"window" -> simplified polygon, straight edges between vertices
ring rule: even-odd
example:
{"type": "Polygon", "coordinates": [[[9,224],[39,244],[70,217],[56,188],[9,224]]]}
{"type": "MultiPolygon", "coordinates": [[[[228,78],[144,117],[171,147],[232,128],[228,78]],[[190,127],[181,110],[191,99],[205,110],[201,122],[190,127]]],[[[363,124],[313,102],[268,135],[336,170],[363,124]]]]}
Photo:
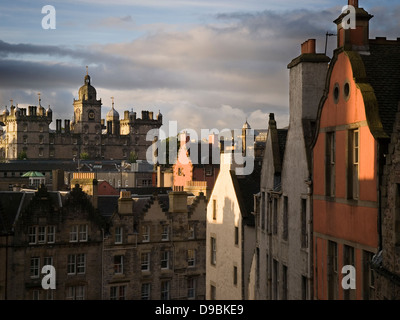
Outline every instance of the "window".
{"type": "Polygon", "coordinates": [[[75,225],[71,227],[70,236],[70,242],[77,242],[78,240],[78,227],[79,226],[75,225]]]}
{"type": "Polygon", "coordinates": [[[46,227],[44,226],[39,226],[38,229],[38,243],[45,243],[46,239],[46,227]]]}
{"type": "Polygon", "coordinates": [[[205,175],[208,176],[212,176],[213,174],[213,167],[210,165],[209,165],[205,167],[205,175]]]}
{"type": "Polygon", "coordinates": [[[67,288],[66,300],[84,300],[85,298],[85,286],[71,286],[67,288]]]}
{"type": "Polygon", "coordinates": [[[23,144],[27,144],[28,142],[28,140],[27,136],[23,136],[23,144]]]}
{"type": "Polygon", "coordinates": [[[151,284],[149,283],[143,283],[141,287],[141,299],[144,300],[150,300],[151,286],[151,284]]]}
{"type": "Polygon", "coordinates": [[[261,223],[260,223],[262,231],[263,230],[265,230],[265,222],[266,204],[267,206],[266,200],[266,196],[265,192],[262,192],[261,195],[261,206],[260,215],[261,223]]]}
{"type": "Polygon", "coordinates": [[[37,227],[35,226],[30,226],[28,229],[29,244],[36,244],[37,242],[37,227]]]}
{"type": "Polygon", "coordinates": [[[54,300],[54,291],[56,290],[48,289],[50,290],[46,290],[46,300],[54,300]]]}
{"type": "Polygon", "coordinates": [[[161,240],[164,241],[168,241],[169,239],[169,225],[163,225],[162,228],[162,233],[161,240]]]}
{"type": "Polygon", "coordinates": [[[88,240],[88,225],[80,225],[79,228],[79,240],[83,242],[88,240]]]}
{"type": "Polygon", "coordinates": [[[169,269],[169,256],[170,252],[168,251],[161,251],[161,269],[169,269]]]}
{"type": "Polygon", "coordinates": [[[117,255],[115,256],[114,257],[114,274],[123,274],[123,266],[124,256],[122,255],[117,255]]]}
{"type": "MultiPolygon", "coordinates": [[[[350,246],[346,245],[344,245],[343,250],[343,265],[349,265],[355,267],[355,261],[354,252],[354,248],[350,246]]],[[[356,290],[352,289],[347,289],[349,290],[344,290],[344,299],[347,300],[355,300],[355,298],[356,290]]]]}
{"type": "Polygon", "coordinates": [[[188,299],[195,299],[196,297],[196,278],[190,277],[187,282],[187,295],[188,299]]]}
{"type": "Polygon", "coordinates": [[[44,142],[44,137],[43,136],[39,136],[39,144],[43,144],[44,142]]]}
{"type": "Polygon", "coordinates": [[[40,300],[40,291],[38,290],[33,290],[32,293],[32,300],[40,300]]]}
{"type": "Polygon", "coordinates": [[[78,273],[79,274],[83,274],[85,273],[86,263],[86,255],[84,254],[76,254],[78,255],[71,254],[73,255],[68,255],[67,266],[67,273],[70,275],[78,273]]]}
{"type": "Polygon", "coordinates": [[[122,242],[123,228],[121,227],[115,227],[115,243],[117,244],[121,244],[122,242]]]}
{"type": "Polygon", "coordinates": [[[308,281],[306,276],[302,276],[301,278],[302,284],[302,300],[307,300],[307,297],[308,293],[307,295],[308,290],[307,289],[308,285],[308,281]]]}
{"type": "Polygon", "coordinates": [[[375,275],[374,271],[371,267],[371,262],[374,254],[370,252],[364,251],[363,252],[363,267],[364,265],[363,272],[363,299],[366,300],[374,300],[375,298],[375,275]]]}
{"type": "Polygon", "coordinates": [[[54,243],[55,241],[55,226],[48,226],[47,229],[47,242],[50,243],[54,243]]]}
{"type": "Polygon", "coordinates": [[[212,216],[213,220],[216,220],[217,218],[217,211],[216,213],[217,207],[216,209],[217,205],[216,199],[213,199],[212,206],[212,216]]]}
{"type": "Polygon", "coordinates": [[[211,263],[212,265],[216,265],[216,238],[212,237],[211,238],[211,263]]]}
{"type": "Polygon", "coordinates": [[[273,198],[273,234],[275,234],[276,235],[278,231],[278,200],[277,198],[273,198]]]}
{"type": "Polygon", "coordinates": [[[114,287],[110,287],[110,300],[125,300],[126,290],[126,286],[112,286],[114,287]]]}
{"type": "Polygon", "coordinates": [[[234,237],[235,245],[238,245],[239,243],[239,227],[235,226],[234,231],[234,237]]]}
{"type": "Polygon", "coordinates": [[[288,284],[287,279],[287,266],[283,265],[282,266],[282,300],[286,300],[288,299],[287,294],[288,284]]]}
{"type": "Polygon", "coordinates": [[[233,284],[236,286],[238,282],[238,273],[237,266],[234,266],[233,269],[233,284]]]}
{"type": "Polygon", "coordinates": [[[279,272],[278,268],[279,264],[277,260],[273,259],[273,296],[273,300],[277,300],[278,298],[279,278],[279,272]]]}
{"type": "Polygon", "coordinates": [[[329,240],[328,245],[328,299],[330,300],[334,300],[338,298],[338,270],[337,249],[337,243],[329,240]]]}
{"type": "Polygon", "coordinates": [[[188,239],[195,239],[195,224],[193,223],[189,223],[188,228],[188,239]]]}
{"type": "Polygon", "coordinates": [[[326,134],[326,161],[325,159],[326,167],[326,172],[325,176],[326,180],[326,196],[334,197],[335,195],[335,133],[333,132],[329,132],[327,133],[326,134]]]}
{"type": "Polygon", "coordinates": [[[211,285],[210,288],[210,299],[212,300],[216,300],[216,287],[213,285],[211,285]]]}
{"type": "Polygon", "coordinates": [[[77,273],[79,274],[83,274],[85,273],[86,259],[86,255],[84,254],[78,254],[77,257],[77,273]]]}
{"type": "Polygon", "coordinates": [[[74,255],[68,255],[67,269],[67,273],[70,274],[75,274],[76,272],[76,256],[74,255]]]}
{"type": "Polygon", "coordinates": [[[304,248],[308,248],[308,240],[307,221],[307,199],[301,199],[301,247],[304,248]]]}
{"type": "Polygon", "coordinates": [[[148,252],[146,253],[142,253],[141,256],[141,270],[144,271],[149,271],[150,269],[150,253],[148,252]]]}
{"type": "Polygon", "coordinates": [[[195,267],[196,261],[196,250],[192,249],[188,249],[190,250],[187,250],[187,255],[188,267],[195,267]]]}
{"type": "Polygon", "coordinates": [[[348,171],[348,199],[359,199],[359,130],[357,129],[355,130],[350,130],[349,135],[349,149],[348,147],[349,152],[348,159],[349,157],[348,164],[349,164],[348,171]]]}
{"type": "Polygon", "coordinates": [[[288,240],[288,198],[289,197],[285,196],[283,198],[283,231],[282,236],[283,240],[288,240]]]}
{"type": "Polygon", "coordinates": [[[46,256],[48,257],[44,257],[44,265],[49,265],[53,266],[53,257],[51,256],[46,256]]]}
{"type": "Polygon", "coordinates": [[[169,300],[170,298],[170,281],[166,280],[168,281],[162,281],[161,284],[161,300],[169,300]]]}
{"type": "Polygon", "coordinates": [[[146,226],[142,226],[142,241],[145,242],[149,242],[150,240],[150,226],[144,225],[146,226]]]}
{"type": "Polygon", "coordinates": [[[39,257],[33,257],[31,258],[30,267],[30,277],[33,278],[39,278],[40,259],[39,257]]]}
{"type": "Polygon", "coordinates": [[[334,86],[333,93],[334,102],[336,105],[339,101],[340,91],[338,82],[337,84],[336,82],[334,86]]]}
{"type": "Polygon", "coordinates": [[[43,149],[41,148],[39,148],[39,154],[38,152],[39,157],[43,157],[43,149]]]}

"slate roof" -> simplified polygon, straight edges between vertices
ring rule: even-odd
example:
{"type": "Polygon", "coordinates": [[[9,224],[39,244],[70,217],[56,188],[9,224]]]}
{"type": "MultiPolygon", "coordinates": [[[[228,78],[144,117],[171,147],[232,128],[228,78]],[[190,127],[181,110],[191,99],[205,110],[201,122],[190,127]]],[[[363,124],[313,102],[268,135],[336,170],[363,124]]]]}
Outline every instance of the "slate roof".
{"type": "Polygon", "coordinates": [[[230,170],[230,173],[234,187],[236,196],[238,200],[239,206],[242,214],[243,220],[246,225],[255,226],[254,216],[252,213],[254,210],[254,195],[260,192],[261,166],[255,166],[253,173],[249,175],[237,176],[234,170],[230,170]]]}
{"type": "Polygon", "coordinates": [[[278,132],[278,136],[279,150],[281,162],[283,162],[284,153],[286,144],[287,137],[288,131],[288,129],[278,129],[277,132],[278,132]]]}
{"type": "Polygon", "coordinates": [[[0,234],[6,234],[11,232],[13,224],[17,215],[20,204],[23,197],[23,193],[19,192],[0,192],[0,234]]]}
{"type": "Polygon", "coordinates": [[[379,106],[379,113],[384,130],[388,136],[391,136],[396,113],[398,110],[398,106],[400,99],[400,41],[386,41],[383,39],[379,39],[375,40],[370,40],[370,55],[360,55],[365,65],[367,80],[373,87],[379,106]]]}

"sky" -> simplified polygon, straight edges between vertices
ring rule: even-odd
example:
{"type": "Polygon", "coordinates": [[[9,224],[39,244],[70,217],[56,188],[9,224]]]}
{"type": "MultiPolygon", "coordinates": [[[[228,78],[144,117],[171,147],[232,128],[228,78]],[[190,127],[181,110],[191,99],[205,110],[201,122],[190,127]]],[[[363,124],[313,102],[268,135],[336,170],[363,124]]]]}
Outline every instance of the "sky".
{"type": "MultiPolygon", "coordinates": [[[[53,111],[53,128],[57,119],[72,119],[73,109],[72,102],[77,96],[88,66],[91,82],[103,104],[102,113],[104,118],[111,106],[111,97],[115,98],[115,106],[122,119],[124,110],[133,110],[139,114],[144,110],[163,113],[164,131],[168,137],[168,121],[177,121],[179,131],[188,127],[198,132],[202,129],[239,129],[247,119],[253,129],[267,129],[269,113],[274,113],[279,128],[287,126],[289,118],[289,76],[288,63],[300,54],[301,43],[311,38],[317,39],[317,52],[325,52],[325,32],[336,32],[336,26],[333,22],[340,14],[347,0],[280,0],[140,0],[68,0],[49,1],[35,0],[1,0],[0,5],[0,113],[11,100],[20,107],[37,104],[40,91],[43,107],[50,105],[53,111]],[[55,7],[56,29],[42,29],[42,21],[46,14],[41,11],[46,4],[55,7]]],[[[400,1],[390,0],[377,1],[360,0],[360,5],[373,15],[370,26],[370,37],[385,36],[390,39],[400,38],[400,1]]],[[[332,37],[328,42],[327,54],[331,56],[337,40],[332,37]]]]}

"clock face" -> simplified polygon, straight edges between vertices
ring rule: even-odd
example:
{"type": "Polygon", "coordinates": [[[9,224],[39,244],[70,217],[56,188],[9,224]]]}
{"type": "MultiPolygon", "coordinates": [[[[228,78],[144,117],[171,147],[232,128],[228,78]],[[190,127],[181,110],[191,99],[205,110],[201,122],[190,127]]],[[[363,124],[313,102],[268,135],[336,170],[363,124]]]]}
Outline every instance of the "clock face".
{"type": "Polygon", "coordinates": [[[93,111],[89,111],[88,116],[89,120],[94,120],[95,116],[95,113],[93,111]]]}

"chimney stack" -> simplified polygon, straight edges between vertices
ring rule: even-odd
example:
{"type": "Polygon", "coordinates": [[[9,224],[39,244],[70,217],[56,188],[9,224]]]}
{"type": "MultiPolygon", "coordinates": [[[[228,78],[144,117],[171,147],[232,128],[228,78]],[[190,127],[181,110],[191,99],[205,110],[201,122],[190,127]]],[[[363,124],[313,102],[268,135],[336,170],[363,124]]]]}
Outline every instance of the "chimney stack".
{"type": "Polygon", "coordinates": [[[301,44],[301,54],[315,54],[316,52],[316,40],[314,39],[310,39],[301,44]]]}
{"type": "Polygon", "coordinates": [[[131,214],[133,213],[132,208],[133,204],[133,200],[131,197],[131,192],[129,191],[121,191],[120,194],[120,196],[118,200],[118,213],[121,214],[131,214]]]}

